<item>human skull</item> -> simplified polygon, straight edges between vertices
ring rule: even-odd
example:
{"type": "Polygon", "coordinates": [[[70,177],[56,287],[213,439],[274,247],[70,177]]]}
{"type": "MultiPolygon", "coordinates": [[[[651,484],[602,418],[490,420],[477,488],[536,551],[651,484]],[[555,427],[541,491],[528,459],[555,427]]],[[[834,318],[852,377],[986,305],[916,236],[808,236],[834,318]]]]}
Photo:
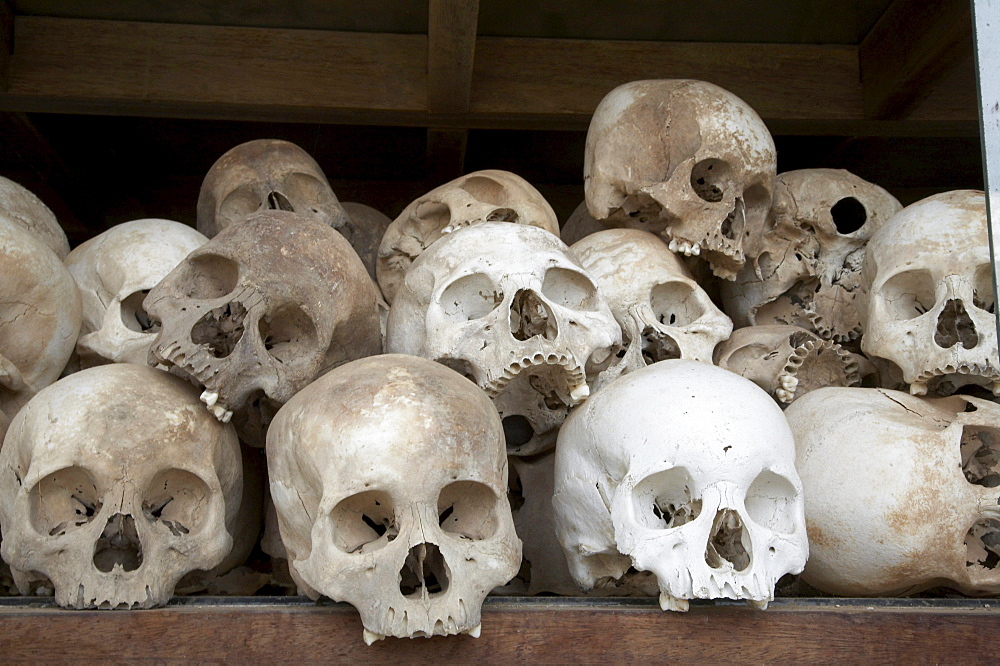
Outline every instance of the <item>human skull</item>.
{"type": "Polygon", "coordinates": [[[400,355],[384,355],[363,359],[338,368],[302,390],[280,409],[268,433],[267,450],[271,491],[291,571],[301,590],[313,598],[323,595],[352,604],[361,615],[366,643],[383,638],[479,633],[481,604],[488,591],[515,576],[522,556],[507,498],[507,465],[500,421],[487,395],[452,370],[425,359],[400,355]]]}
{"type": "Polygon", "coordinates": [[[2,557],[9,563],[21,594],[30,594],[37,580],[50,580],[59,606],[78,608],[146,608],[167,603],[179,579],[192,570],[214,568],[233,547],[230,532],[240,507],[242,476],[239,446],[232,427],[215,421],[200,405],[196,391],[182,380],[148,367],[130,364],[111,364],[77,372],[40,391],[13,420],[0,456],[0,526],[3,530],[2,557]]]}
{"type": "Polygon", "coordinates": [[[762,120],[744,101],[716,85],[696,80],[645,80],[623,84],[606,95],[596,108],[587,134],[584,175],[586,203],[591,214],[607,226],[639,228],[662,235],[672,252],[705,258],[716,276],[732,281],[745,261],[745,243],[762,230],[771,201],[776,171],[776,154],[773,140],[762,120]]]}
{"type": "Polygon", "coordinates": [[[142,219],[119,224],[78,246],[64,260],[80,291],[82,306],[82,324],[76,349],[82,368],[112,362],[146,364],[150,346],[159,328],[141,306],[146,294],[191,252],[208,241],[206,237],[187,225],[164,219],[142,219]]]}
{"type": "Polygon", "coordinates": [[[899,391],[870,388],[827,388],[805,395],[784,411],[798,446],[797,465],[805,492],[805,508],[811,552],[801,579],[819,590],[839,595],[854,596],[913,594],[929,587],[947,586],[971,595],[997,595],[1000,589],[1000,405],[965,395],[934,399],[915,397],[899,391]]]}
{"type": "Polygon", "coordinates": [[[57,379],[71,356],[81,324],[80,296],[72,277],[58,256],[46,245],[15,223],[0,217],[0,413],[6,416],[0,420],[0,436],[3,422],[10,419],[37,392],[57,379]]]}
{"type": "Polygon", "coordinates": [[[347,361],[381,352],[381,338],[374,286],[356,253],[339,233],[309,217],[285,211],[268,211],[246,217],[240,224],[226,228],[206,244],[192,252],[149,293],[143,304],[152,319],[163,324],[150,350],[150,364],[162,363],[205,388],[201,398],[218,419],[228,421],[234,411],[263,396],[279,406],[321,373],[347,361]]]}
{"type": "Polygon", "coordinates": [[[599,289],[608,301],[612,312],[622,329],[627,350],[612,372],[614,376],[635,370],[660,360],[682,358],[710,363],[716,345],[728,338],[733,328],[731,320],[715,306],[678,256],[670,251],[660,238],[651,233],[635,229],[608,229],[591,234],[569,248],[597,283],[599,289]]]}
{"type": "Polygon", "coordinates": [[[201,187],[197,207],[197,229],[210,239],[224,229],[252,214],[270,210],[292,211],[309,217],[338,230],[347,225],[349,220],[319,165],[308,153],[294,143],[272,139],[260,139],[238,145],[223,154],[208,171],[201,187]]]}
{"type": "Polygon", "coordinates": [[[389,226],[381,241],[376,268],[377,278],[385,299],[391,304],[411,263],[433,243],[454,230],[481,222],[509,222],[542,228],[559,237],[558,220],[550,205],[532,185],[516,174],[500,170],[484,170],[467,174],[436,188],[409,204],[389,226]]]}
{"type": "Polygon", "coordinates": [[[593,217],[587,208],[586,201],[582,201],[573,212],[562,227],[560,232],[560,236],[565,243],[570,246],[589,235],[607,228],[593,217]]]}
{"type": "Polygon", "coordinates": [[[372,279],[376,280],[376,267],[379,245],[391,221],[389,217],[377,210],[364,204],[353,202],[342,202],[342,206],[350,221],[344,227],[339,230],[349,241],[361,259],[372,279]]]}
{"type": "Polygon", "coordinates": [[[748,251],[749,259],[734,281],[721,284],[724,308],[738,326],[785,324],[799,326],[840,344],[856,340],[862,335],[855,301],[859,294],[860,272],[866,243],[873,233],[902,208],[900,203],[885,190],[844,170],[828,169],[804,169],[778,174],[772,204],[764,231],[748,251]]]}
{"type": "Polygon", "coordinates": [[[734,331],[729,339],[720,344],[715,351],[715,364],[752,381],[781,403],[788,403],[810,391],[829,386],[858,386],[861,381],[858,359],[838,344],[821,338],[815,333],[796,326],[784,325],[765,325],[741,328],[734,331]]]}
{"type": "Polygon", "coordinates": [[[533,226],[484,222],[450,233],[420,255],[409,270],[388,315],[386,351],[410,354],[442,362],[470,377],[491,396],[503,420],[510,454],[531,455],[553,447],[557,430],[570,408],[589,396],[588,366],[605,362],[621,340],[621,331],[593,280],[558,237],[533,226]]]}
{"type": "Polygon", "coordinates": [[[773,586],[782,575],[801,571],[808,555],[801,485],[794,467],[794,441],[780,409],[761,388],[731,372],[703,363],[680,359],[659,362],[619,378],[575,409],[561,429],[556,450],[554,500],[556,531],[575,581],[587,590],[621,579],[631,567],[656,574],[662,610],[687,610],[689,598],[739,598],[761,607],[773,598],[773,586]]]}
{"type": "Polygon", "coordinates": [[[28,189],[0,175],[0,219],[11,222],[19,226],[51,249],[61,260],[65,259],[70,250],[68,240],[56,217],[44,203],[28,189]]]}
{"type": "Polygon", "coordinates": [[[968,385],[981,385],[996,395],[1000,394],[1000,375],[992,277],[993,271],[988,242],[985,197],[982,191],[962,190],[933,195],[904,208],[874,234],[868,244],[860,277],[865,296],[857,302],[863,326],[862,350],[873,360],[890,362],[900,369],[903,380],[913,395],[949,395],[968,385]]]}

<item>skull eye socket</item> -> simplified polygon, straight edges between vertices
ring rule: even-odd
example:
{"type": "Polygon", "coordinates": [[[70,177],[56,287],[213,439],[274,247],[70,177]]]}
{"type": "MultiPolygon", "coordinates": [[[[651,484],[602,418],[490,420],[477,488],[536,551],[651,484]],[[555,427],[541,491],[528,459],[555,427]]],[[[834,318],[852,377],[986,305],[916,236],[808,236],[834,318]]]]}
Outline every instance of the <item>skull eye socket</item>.
{"type": "Polygon", "coordinates": [[[174,284],[184,285],[186,291],[179,297],[200,300],[208,300],[222,297],[234,291],[238,283],[239,273],[239,267],[236,262],[222,256],[211,254],[200,254],[189,258],[182,265],[181,272],[174,284]]]}
{"type": "MultiPolygon", "coordinates": [[[[290,204],[287,208],[296,212],[315,215],[322,215],[320,208],[322,204],[330,202],[332,198],[330,188],[313,175],[299,172],[289,173],[285,179],[284,184],[286,202],[290,204]]],[[[330,222],[323,217],[322,222],[326,224],[330,222]]]]}
{"type": "Polygon", "coordinates": [[[638,524],[648,529],[655,530],[674,529],[694,520],[701,514],[702,502],[700,497],[695,497],[693,492],[694,484],[689,472],[684,467],[676,467],[651,474],[633,488],[633,503],[634,517],[638,524]]]}
{"type": "Polygon", "coordinates": [[[654,286],[650,295],[650,305],[658,322],[666,326],[686,326],[696,321],[704,315],[704,308],[697,298],[697,294],[692,286],[682,282],[669,282],[654,286]]]}
{"type": "Polygon", "coordinates": [[[87,471],[79,467],[68,467],[48,475],[38,482],[29,492],[29,511],[32,527],[40,534],[51,536],[60,536],[91,522],[102,509],[102,494],[87,471]]]}
{"type": "Polygon", "coordinates": [[[598,302],[598,291],[596,285],[584,274],[569,269],[554,267],[548,270],[544,277],[542,288],[543,295],[552,303],[570,309],[592,311],[596,309],[598,302]]]}
{"type": "Polygon", "coordinates": [[[690,180],[691,187],[702,200],[713,203],[722,201],[726,194],[731,188],[731,170],[727,163],[719,159],[709,158],[695,164],[691,171],[690,180]]]}
{"type": "Polygon", "coordinates": [[[503,302],[503,294],[486,274],[476,273],[471,275],[464,276],[449,284],[442,292],[440,299],[441,306],[446,316],[451,319],[458,322],[475,320],[485,316],[498,307],[503,302]]]}
{"type": "Polygon", "coordinates": [[[220,231],[227,226],[259,210],[263,203],[253,184],[246,184],[236,189],[227,194],[219,206],[216,221],[216,228],[220,231]]]}
{"type": "Polygon", "coordinates": [[[152,319],[143,307],[143,302],[149,291],[148,289],[134,292],[121,301],[120,311],[122,322],[129,330],[144,333],[156,333],[160,328],[160,323],[152,319]]]}
{"type": "Polygon", "coordinates": [[[491,537],[497,532],[498,524],[496,512],[499,499],[491,488],[482,483],[474,481],[455,481],[441,490],[438,500],[438,510],[440,527],[446,532],[468,540],[483,540],[491,537]]]}
{"type": "Polygon", "coordinates": [[[209,510],[211,494],[208,485],[200,478],[187,470],[171,469],[160,473],[154,478],[144,495],[142,506],[143,514],[148,522],[161,524],[175,536],[182,536],[197,531],[203,523],[209,510]]]}
{"type": "Polygon", "coordinates": [[[387,493],[373,490],[358,493],[342,500],[335,506],[330,515],[333,528],[333,540],[336,547],[346,553],[368,553],[381,548],[395,539],[399,532],[391,499],[387,493]]]}
{"type": "Polygon", "coordinates": [[[994,292],[992,280],[992,266],[989,264],[985,264],[977,268],[974,277],[974,295],[973,302],[975,307],[993,314],[995,310],[994,292]]]}
{"type": "Polygon", "coordinates": [[[296,304],[287,304],[261,318],[259,322],[260,337],[268,353],[280,363],[290,365],[296,362],[308,362],[311,350],[317,347],[317,334],[315,326],[309,315],[296,304]]]}
{"type": "Polygon", "coordinates": [[[899,273],[889,278],[884,284],[881,290],[881,299],[887,306],[889,314],[897,321],[905,321],[921,316],[933,308],[936,302],[935,295],[935,284],[929,272],[923,269],[916,269],[899,273]]]}
{"type": "Polygon", "coordinates": [[[750,486],[745,497],[745,505],[748,516],[758,525],[782,534],[789,534],[794,531],[796,524],[793,511],[798,495],[795,486],[787,479],[769,470],[763,470],[756,478],[750,486]]]}

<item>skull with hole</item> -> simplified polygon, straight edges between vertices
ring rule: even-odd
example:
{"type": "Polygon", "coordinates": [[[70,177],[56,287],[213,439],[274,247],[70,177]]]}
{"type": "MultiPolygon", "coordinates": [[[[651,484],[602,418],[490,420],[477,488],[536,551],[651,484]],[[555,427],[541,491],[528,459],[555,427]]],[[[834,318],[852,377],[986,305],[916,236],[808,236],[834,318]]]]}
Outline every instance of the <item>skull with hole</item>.
{"type": "Polygon", "coordinates": [[[76,350],[82,368],[113,362],[146,364],[150,347],[159,328],[144,310],[142,304],[148,292],[155,286],[191,252],[208,241],[204,235],[181,223],[162,219],[142,219],[119,224],[75,248],[65,259],[66,265],[79,287],[82,305],[82,324],[76,350]]]}
{"type": "Polygon", "coordinates": [[[2,556],[9,564],[22,594],[32,594],[39,584],[53,587],[58,605],[75,608],[146,608],[166,603],[180,578],[193,570],[214,568],[232,549],[231,531],[241,506],[242,474],[239,445],[232,427],[215,421],[200,405],[196,391],[182,380],[143,365],[112,364],[79,371],[40,391],[13,420],[0,457],[0,525],[3,531],[2,556]]]}
{"type": "Polygon", "coordinates": [[[538,227],[559,237],[558,220],[550,205],[532,185],[516,174],[500,170],[484,170],[467,174],[436,188],[409,204],[389,226],[381,241],[376,268],[377,278],[387,303],[392,303],[407,271],[413,261],[433,243],[454,230],[481,222],[507,222],[538,227]]]}
{"type": "Polygon", "coordinates": [[[302,591],[314,598],[323,595],[353,604],[361,615],[366,643],[389,636],[406,637],[479,633],[481,603],[489,591],[517,574],[522,548],[515,534],[507,497],[507,468],[501,423],[488,397],[466,379],[440,364],[412,356],[384,355],[356,361],[329,373],[301,391],[279,411],[268,433],[267,451],[271,492],[291,571],[302,591]]]}
{"type": "Polygon", "coordinates": [[[81,326],[81,311],[80,298],[76,284],[61,260],[51,249],[20,226],[0,217],[0,415],[6,415],[0,422],[8,421],[38,391],[57,380],[70,358],[81,326]]]}
{"type": "Polygon", "coordinates": [[[826,388],[801,397],[785,411],[798,447],[797,466],[803,482],[811,555],[801,578],[819,590],[839,595],[856,596],[909,594],[944,585],[972,595],[997,595],[1000,588],[1000,405],[965,395],[931,399],[887,389],[853,388],[826,388]]]}
{"type": "Polygon", "coordinates": [[[810,391],[829,386],[856,386],[862,383],[858,359],[835,342],[820,338],[817,334],[799,327],[787,325],[745,327],[734,331],[730,338],[716,348],[714,359],[716,365],[749,379],[766,391],[780,403],[788,403],[810,391]]]}
{"type": "Polygon", "coordinates": [[[826,169],[803,169],[778,174],[772,204],[764,231],[748,251],[749,262],[740,270],[735,281],[721,284],[724,308],[738,326],[784,324],[802,327],[841,344],[857,340],[862,334],[855,301],[858,297],[861,266],[867,241],[876,230],[902,208],[899,202],[885,190],[844,170],[826,169]]]}
{"type": "Polygon", "coordinates": [[[292,211],[313,218],[325,225],[340,230],[348,226],[349,220],[319,165],[308,153],[294,143],[272,139],[261,139],[247,142],[234,147],[221,156],[208,171],[202,184],[197,205],[197,230],[209,238],[252,214],[270,210],[292,211]]]}
{"type": "Polygon", "coordinates": [[[733,327],[731,320],[715,306],[678,256],[670,251],[660,238],[648,232],[634,229],[608,229],[589,235],[570,248],[597,283],[622,329],[626,348],[622,359],[600,377],[602,385],[616,376],[664,359],[681,358],[711,363],[714,347],[730,336],[733,327]]]}
{"type": "Polygon", "coordinates": [[[553,504],[556,516],[556,531],[575,581],[586,589],[613,585],[632,569],[654,573],[658,582],[662,610],[687,610],[690,598],[740,598],[760,608],[773,598],[774,583],[784,574],[801,572],[808,555],[801,484],[794,467],[794,440],[781,410],[763,390],[737,374],[703,363],[678,359],[659,362],[618,378],[575,410],[561,428],[556,453],[553,504]]]}
{"type": "Polygon", "coordinates": [[[143,303],[152,320],[163,324],[150,350],[150,364],[161,363],[204,388],[202,399],[219,420],[229,421],[234,410],[261,403],[261,413],[270,413],[318,375],[342,363],[381,352],[381,337],[374,285],[356,253],[339,233],[311,218],[285,211],[269,211],[249,216],[239,224],[228,228],[191,253],[150,292],[143,303]]]}
{"type": "Polygon", "coordinates": [[[0,176],[0,220],[4,220],[19,226],[51,249],[61,260],[65,259],[70,250],[66,235],[52,211],[32,192],[15,182],[0,176]]]}
{"type": "Polygon", "coordinates": [[[936,194],[906,207],[875,232],[867,246],[860,280],[865,294],[857,303],[863,327],[862,350],[878,364],[887,362],[897,367],[913,395],[948,395],[973,385],[1000,395],[1000,374],[990,254],[988,241],[985,197],[982,191],[964,190],[936,194]]]}
{"type": "Polygon", "coordinates": [[[713,84],[692,80],[648,80],[625,83],[606,95],[595,110],[587,135],[584,172],[585,196],[590,214],[607,226],[637,228],[661,234],[672,251],[705,259],[716,276],[732,281],[745,261],[745,243],[762,230],[771,201],[776,171],[776,154],[773,140],[762,120],[743,100],[713,84]]]}
{"type": "Polygon", "coordinates": [[[486,222],[452,232],[424,252],[411,266],[388,315],[386,351],[421,356],[442,362],[471,378],[491,396],[504,422],[509,453],[528,456],[552,448],[559,427],[570,408],[589,396],[588,373],[595,376],[594,368],[612,358],[612,349],[621,343],[621,332],[603,295],[572,253],[556,236],[533,226],[486,222]]]}

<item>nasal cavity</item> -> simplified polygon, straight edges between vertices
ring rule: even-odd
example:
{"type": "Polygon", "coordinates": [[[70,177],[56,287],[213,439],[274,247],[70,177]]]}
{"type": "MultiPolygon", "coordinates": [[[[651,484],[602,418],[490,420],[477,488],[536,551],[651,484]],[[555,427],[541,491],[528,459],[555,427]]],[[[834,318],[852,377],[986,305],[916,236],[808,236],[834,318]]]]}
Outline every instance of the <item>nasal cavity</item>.
{"type": "Polygon", "coordinates": [[[936,344],[943,348],[949,348],[958,344],[967,349],[971,349],[977,346],[979,339],[974,323],[964,307],[962,301],[957,299],[948,300],[938,318],[934,339],[936,344]]]}
{"type": "Polygon", "coordinates": [[[448,590],[449,578],[447,567],[444,558],[436,544],[430,543],[422,543],[411,548],[408,553],[400,573],[400,593],[406,598],[432,598],[443,594],[448,590]]]}
{"type": "Polygon", "coordinates": [[[143,557],[141,543],[132,516],[119,513],[110,518],[96,544],[93,560],[94,566],[103,573],[111,573],[117,565],[127,572],[134,571],[142,565],[143,557]]]}
{"type": "Polygon", "coordinates": [[[267,199],[268,208],[274,210],[280,210],[294,212],[294,208],[288,199],[282,194],[279,192],[273,191],[268,194],[267,199]]]}
{"type": "Polygon", "coordinates": [[[744,231],[746,218],[745,205],[742,198],[737,198],[733,208],[722,223],[720,227],[720,231],[723,236],[730,241],[734,241],[740,238],[744,231]]]}
{"type": "Polygon", "coordinates": [[[231,354],[242,337],[244,330],[244,323],[247,313],[246,308],[236,300],[232,302],[209,311],[195,324],[191,331],[191,341],[197,345],[203,345],[215,358],[225,358],[231,354]]]}
{"type": "Polygon", "coordinates": [[[711,568],[716,569],[723,567],[725,562],[730,563],[735,571],[744,571],[750,565],[750,556],[743,543],[745,528],[744,524],[738,513],[730,509],[718,510],[714,519],[705,554],[706,561],[711,568]]]}
{"type": "Polygon", "coordinates": [[[537,294],[530,290],[520,290],[515,294],[510,307],[510,322],[512,334],[517,340],[524,341],[536,336],[540,336],[548,340],[555,340],[558,334],[557,324],[552,312],[549,307],[537,294]]]}

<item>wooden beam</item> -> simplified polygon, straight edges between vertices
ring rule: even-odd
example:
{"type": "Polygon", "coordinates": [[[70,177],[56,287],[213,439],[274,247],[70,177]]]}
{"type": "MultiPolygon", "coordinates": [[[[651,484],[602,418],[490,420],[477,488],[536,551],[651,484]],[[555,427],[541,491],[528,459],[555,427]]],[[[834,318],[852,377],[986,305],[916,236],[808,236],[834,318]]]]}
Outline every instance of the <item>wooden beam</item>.
{"type": "Polygon", "coordinates": [[[972,53],[972,26],[970,0],[895,0],[886,10],[863,40],[859,48],[859,63],[863,92],[865,116],[872,119],[904,119],[958,66],[972,53]]]}
{"type": "Polygon", "coordinates": [[[933,109],[922,109],[922,124],[909,131],[899,123],[868,123],[864,118],[856,46],[823,45],[641,42],[489,37],[477,38],[468,112],[428,112],[427,36],[160,24],[18,16],[9,90],[0,93],[0,110],[218,119],[299,121],[375,125],[401,125],[443,128],[585,129],[598,102],[614,86],[640,78],[697,78],[718,83],[743,98],[773,127],[794,133],[857,134],[853,131],[936,133],[941,119],[952,123],[944,131],[975,134],[978,124],[975,106],[970,108],[969,119],[935,118],[933,109]]]}
{"type": "Polygon", "coordinates": [[[14,46],[13,42],[14,30],[14,12],[8,0],[0,0],[0,91],[6,91],[9,86],[9,79],[10,61],[14,46]]]}

